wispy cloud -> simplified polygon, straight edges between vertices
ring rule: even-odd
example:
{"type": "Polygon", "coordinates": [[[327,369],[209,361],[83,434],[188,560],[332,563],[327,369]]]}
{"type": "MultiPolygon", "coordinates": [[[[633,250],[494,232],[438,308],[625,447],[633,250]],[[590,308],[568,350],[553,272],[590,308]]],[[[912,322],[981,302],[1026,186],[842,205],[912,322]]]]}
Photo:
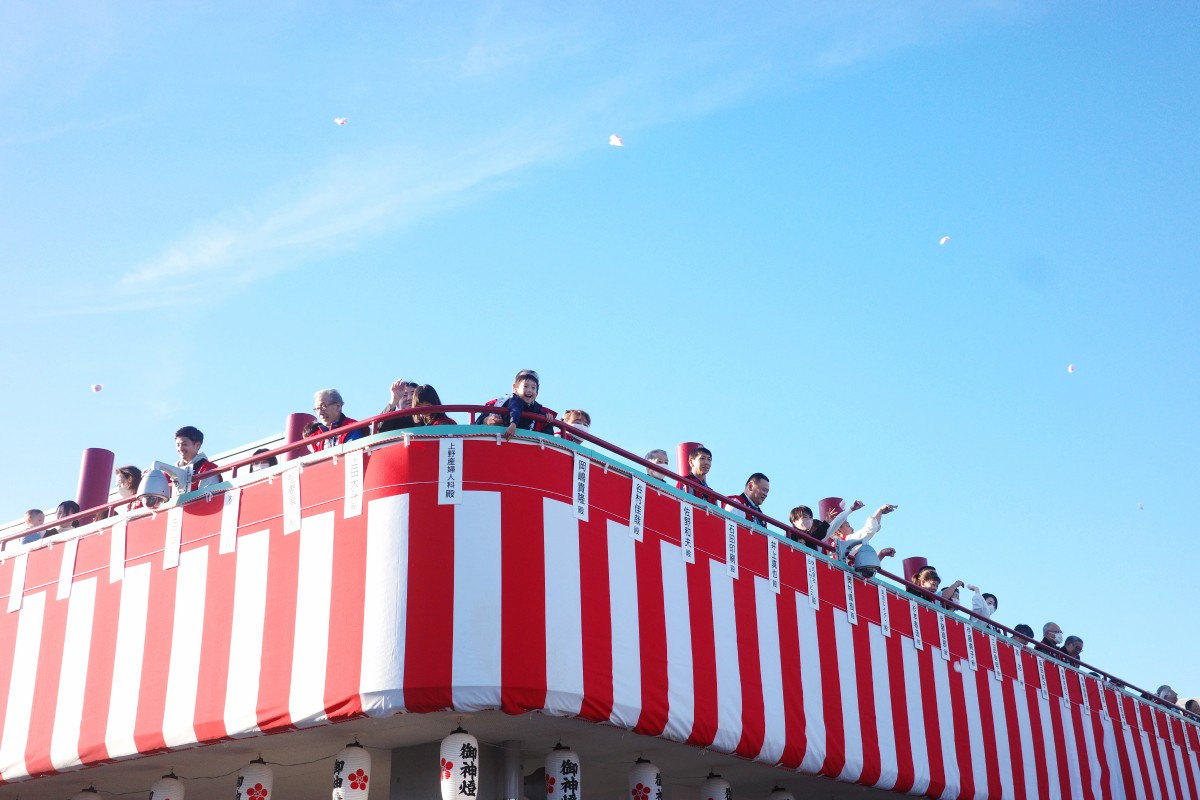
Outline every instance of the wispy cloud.
{"type": "MultiPolygon", "coordinates": [[[[795,74],[840,68],[936,34],[923,31],[948,6],[939,3],[880,17],[876,5],[832,5],[701,30],[676,30],[667,21],[635,38],[600,25],[586,34],[579,24],[518,25],[494,8],[482,16],[470,38],[444,50],[413,54],[406,62],[426,79],[444,80],[447,93],[486,86],[508,93],[489,99],[500,109],[510,97],[513,111],[481,128],[466,96],[451,99],[451,115],[463,113],[462,134],[442,141],[414,137],[407,143],[378,146],[335,159],[190,228],[152,257],[121,272],[115,284],[91,292],[79,312],[101,312],[170,306],[222,288],[244,286],[333,252],[339,252],[475,199],[532,167],[604,145],[612,120],[619,119],[624,132],[705,114],[733,105],[772,84],[786,81],[793,92],[795,74]],[[619,56],[609,52],[616,41],[623,46],[619,56]]],[[[460,121],[456,118],[438,120],[444,129],[460,121]]]]}

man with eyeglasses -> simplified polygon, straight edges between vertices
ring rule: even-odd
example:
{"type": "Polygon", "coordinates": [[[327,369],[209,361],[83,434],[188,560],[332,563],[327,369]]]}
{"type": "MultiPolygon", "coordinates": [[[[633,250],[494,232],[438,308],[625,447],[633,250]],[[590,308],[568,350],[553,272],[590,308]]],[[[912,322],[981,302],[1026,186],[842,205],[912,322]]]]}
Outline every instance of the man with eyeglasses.
{"type": "MultiPolygon", "coordinates": [[[[357,422],[342,413],[343,399],[339,392],[333,388],[315,392],[313,410],[319,420],[318,431],[322,433],[353,425],[357,422]]],[[[363,437],[366,433],[365,429],[359,428],[313,443],[311,446],[314,451],[324,450],[326,446],[340,445],[363,437]]]]}

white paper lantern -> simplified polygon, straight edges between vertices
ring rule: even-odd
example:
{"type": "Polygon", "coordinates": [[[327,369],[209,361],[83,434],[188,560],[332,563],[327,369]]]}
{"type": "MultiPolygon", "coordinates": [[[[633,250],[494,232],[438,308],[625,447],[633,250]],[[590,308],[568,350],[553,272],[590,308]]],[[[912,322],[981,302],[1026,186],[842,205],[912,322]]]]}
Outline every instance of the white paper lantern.
{"type": "Polygon", "coordinates": [[[710,772],[708,776],[701,786],[700,796],[700,800],[732,800],[732,792],[730,783],[714,773],[710,772]]]}
{"type": "Polygon", "coordinates": [[[184,800],[185,794],[185,789],[183,783],[172,773],[164,776],[152,786],[149,800],[184,800]]]}
{"type": "Polygon", "coordinates": [[[789,791],[776,785],[772,790],[769,796],[769,800],[795,800],[794,795],[789,791]]]}
{"type": "Polygon", "coordinates": [[[370,755],[362,745],[354,742],[339,752],[335,758],[332,796],[333,800],[365,800],[368,796],[371,767],[370,755]]]}
{"type": "Polygon", "coordinates": [[[662,800],[662,782],[661,773],[655,765],[646,759],[639,758],[629,772],[629,796],[626,800],[662,800]]]}
{"type": "Polygon", "coordinates": [[[545,764],[546,786],[546,800],[579,800],[581,789],[580,763],[578,755],[564,745],[559,743],[547,757],[545,764]]]}
{"type": "Polygon", "coordinates": [[[236,792],[236,800],[273,800],[273,771],[260,758],[250,763],[240,771],[237,777],[236,792]]]}
{"type": "Polygon", "coordinates": [[[460,727],[442,741],[440,749],[440,783],[442,800],[474,800],[478,794],[478,779],[479,775],[478,756],[478,743],[476,739],[460,727]]]}
{"type": "Polygon", "coordinates": [[[92,785],[72,797],[72,800],[100,800],[99,792],[92,785]]]}

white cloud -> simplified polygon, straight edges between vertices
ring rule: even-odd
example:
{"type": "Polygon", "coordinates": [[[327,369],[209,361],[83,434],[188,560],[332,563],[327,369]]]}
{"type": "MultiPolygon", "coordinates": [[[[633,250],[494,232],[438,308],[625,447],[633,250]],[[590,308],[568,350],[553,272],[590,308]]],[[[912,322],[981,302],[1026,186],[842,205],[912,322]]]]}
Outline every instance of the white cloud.
{"type": "Polygon", "coordinates": [[[635,37],[599,17],[592,27],[564,24],[551,15],[542,24],[520,24],[494,7],[481,17],[468,35],[427,51],[435,57],[403,59],[391,82],[401,83],[416,71],[444,94],[444,108],[423,127],[406,132],[406,142],[366,148],[280,184],[247,203],[241,201],[216,218],[198,223],[145,262],[124,270],[112,288],[89,292],[87,312],[167,306],[232,286],[242,286],[332,252],[342,251],[480,196],[508,176],[604,143],[603,136],[618,126],[626,136],[647,126],[704,115],[780,85],[795,92],[797,75],[837,68],[942,34],[939,24],[960,24],[974,12],[948,11],[944,3],[927,3],[881,16],[876,4],[797,7],[703,23],[683,14],[680,26],[663,13],[635,37]],[[439,130],[460,130],[455,138],[436,138],[439,130]],[[481,86],[494,90],[480,101],[481,86]]]}

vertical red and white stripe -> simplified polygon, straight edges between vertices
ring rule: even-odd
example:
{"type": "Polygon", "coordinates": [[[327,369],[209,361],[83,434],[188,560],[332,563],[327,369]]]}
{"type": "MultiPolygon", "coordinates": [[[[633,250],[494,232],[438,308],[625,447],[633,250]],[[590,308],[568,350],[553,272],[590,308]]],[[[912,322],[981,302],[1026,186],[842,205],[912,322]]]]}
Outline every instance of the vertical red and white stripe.
{"type": "Polygon", "coordinates": [[[919,603],[914,619],[910,599],[859,579],[820,558],[810,587],[805,551],[780,546],[778,592],[769,581],[767,536],[741,525],[730,548],[724,515],[701,503],[693,512],[694,564],[683,555],[678,494],[648,482],[641,540],[628,529],[631,480],[615,469],[589,468],[587,520],[574,512],[574,456],[557,448],[467,439],[460,457],[463,493],[456,504],[438,504],[436,440],[377,448],[365,460],[365,514],[344,516],[345,458],[304,465],[300,530],[285,534],[282,480],[264,481],[242,487],[235,551],[221,554],[222,497],[186,506],[178,562],[164,556],[167,514],[130,520],[115,569],[111,527],[80,538],[72,569],[64,568],[65,546],[43,547],[0,564],[0,592],[21,591],[19,610],[0,615],[0,777],[7,781],[152,751],[365,715],[498,709],[580,717],[792,769],[894,791],[941,798],[1195,798],[1200,780],[1198,727],[1082,675],[1003,642],[919,603]],[[737,571],[726,569],[728,552],[737,552],[737,571]]]}

